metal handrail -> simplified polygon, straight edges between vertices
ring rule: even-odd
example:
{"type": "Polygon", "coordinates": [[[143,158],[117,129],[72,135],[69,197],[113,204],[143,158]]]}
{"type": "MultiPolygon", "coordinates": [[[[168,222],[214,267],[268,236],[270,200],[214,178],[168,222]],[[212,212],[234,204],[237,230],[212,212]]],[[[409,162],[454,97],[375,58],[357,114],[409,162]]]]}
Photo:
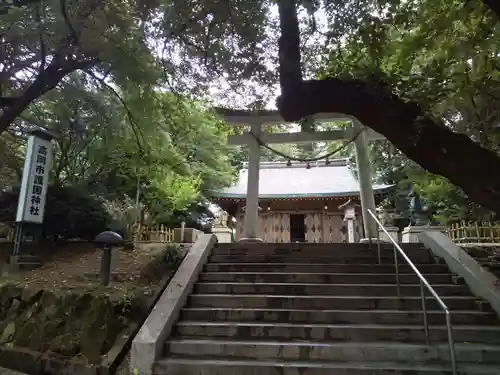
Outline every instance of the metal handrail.
{"type": "MultiPolygon", "coordinates": [[[[448,336],[449,354],[452,367],[452,375],[458,375],[457,368],[455,350],[455,346],[452,333],[452,327],[450,310],[425,278],[416,267],[403,250],[387,231],[372,211],[368,208],[367,212],[371,215],[373,219],[386,235],[393,245],[393,250],[396,274],[397,293],[400,298],[400,286],[398,260],[396,249],[420,280],[420,292],[421,296],[424,322],[424,327],[427,343],[430,344],[430,339],[425,298],[424,285],[430,293],[437,301],[441,308],[444,312],[446,319],[447,330],[448,336]]],[[[381,263],[380,231],[377,231],[378,253],[378,261],[380,265],[381,263]]]]}

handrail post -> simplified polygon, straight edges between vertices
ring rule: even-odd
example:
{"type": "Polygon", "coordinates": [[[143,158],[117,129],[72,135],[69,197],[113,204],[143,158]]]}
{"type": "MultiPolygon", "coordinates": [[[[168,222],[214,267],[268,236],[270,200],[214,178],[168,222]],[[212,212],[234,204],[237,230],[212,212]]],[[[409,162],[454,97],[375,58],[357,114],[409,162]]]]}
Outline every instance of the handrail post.
{"type": "Polygon", "coordinates": [[[420,291],[422,303],[423,318],[425,335],[427,344],[430,344],[430,336],[428,322],[427,312],[425,298],[425,293],[423,283],[420,279],[420,291]]]}
{"type": "Polygon", "coordinates": [[[377,241],[378,259],[378,264],[381,264],[381,252],[380,235],[380,230],[378,229],[378,225],[376,225],[377,231],[377,241]]]}
{"type": "Polygon", "coordinates": [[[449,351],[450,359],[452,366],[452,373],[453,375],[457,375],[458,373],[456,362],[456,358],[455,347],[453,337],[452,329],[451,314],[450,312],[447,308],[445,311],[446,322],[448,334],[448,339],[449,351]]]}
{"type": "Polygon", "coordinates": [[[399,298],[400,296],[400,284],[399,271],[397,255],[396,248],[394,245],[393,250],[394,260],[395,266],[396,278],[397,290],[397,294],[399,298]]]}

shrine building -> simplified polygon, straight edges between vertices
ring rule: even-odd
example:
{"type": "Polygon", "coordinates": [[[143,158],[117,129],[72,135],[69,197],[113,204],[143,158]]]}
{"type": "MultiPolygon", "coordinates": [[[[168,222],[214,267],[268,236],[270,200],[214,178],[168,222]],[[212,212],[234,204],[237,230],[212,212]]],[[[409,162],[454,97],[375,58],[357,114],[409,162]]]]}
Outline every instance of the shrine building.
{"type": "MultiPolygon", "coordinates": [[[[259,170],[259,187],[257,234],[264,242],[274,243],[305,242],[327,243],[347,241],[355,242],[364,236],[360,200],[360,184],[353,170],[349,167],[346,158],[337,160],[316,162],[311,164],[282,162],[261,162],[259,170]],[[348,235],[347,216],[350,220],[349,227],[352,232],[348,235]]],[[[243,238],[247,192],[248,164],[240,171],[239,180],[234,186],[212,193],[212,200],[230,215],[236,218],[236,240],[243,238]]],[[[376,203],[382,200],[393,190],[393,185],[381,185],[373,184],[373,192],[376,203]]]]}

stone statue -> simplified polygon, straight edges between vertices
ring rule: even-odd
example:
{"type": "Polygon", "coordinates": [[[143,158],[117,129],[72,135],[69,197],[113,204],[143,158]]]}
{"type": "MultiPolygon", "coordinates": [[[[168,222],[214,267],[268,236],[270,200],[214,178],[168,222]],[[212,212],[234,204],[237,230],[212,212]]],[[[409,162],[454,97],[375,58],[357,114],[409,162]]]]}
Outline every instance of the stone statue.
{"type": "Polygon", "coordinates": [[[221,213],[219,217],[218,217],[214,220],[213,227],[222,228],[227,228],[228,226],[228,215],[226,212],[222,212],[224,213],[221,213]]]}
{"type": "Polygon", "coordinates": [[[418,193],[411,187],[409,192],[407,196],[410,198],[409,206],[410,214],[410,219],[413,225],[423,225],[428,224],[429,220],[424,209],[423,210],[421,198],[418,193]]]}
{"type": "Polygon", "coordinates": [[[379,211],[379,219],[384,226],[392,226],[393,224],[393,219],[391,214],[388,209],[382,208],[379,211]]]}

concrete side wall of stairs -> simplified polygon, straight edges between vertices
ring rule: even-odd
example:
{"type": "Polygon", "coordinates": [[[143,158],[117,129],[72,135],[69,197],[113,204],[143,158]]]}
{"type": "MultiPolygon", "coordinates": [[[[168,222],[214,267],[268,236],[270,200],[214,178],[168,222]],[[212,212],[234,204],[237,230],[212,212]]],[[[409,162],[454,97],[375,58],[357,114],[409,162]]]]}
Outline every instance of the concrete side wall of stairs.
{"type": "Polygon", "coordinates": [[[424,232],[419,234],[419,238],[431,251],[436,256],[442,259],[453,272],[462,277],[473,293],[487,301],[500,318],[500,280],[492,273],[487,268],[483,268],[476,260],[465,251],[454,243],[450,238],[439,232],[431,233],[424,232]]]}
{"type": "Polygon", "coordinates": [[[135,374],[152,374],[155,361],[163,354],[164,344],[165,340],[170,336],[173,326],[178,319],[181,310],[185,305],[188,298],[191,293],[200,273],[217,241],[216,235],[211,234],[202,234],[189,250],[180,266],[167,287],[149,315],[133,341],[131,349],[131,372],[135,374]]]}
{"type": "MultiPolygon", "coordinates": [[[[397,297],[394,261],[392,247],[382,246],[382,264],[377,264],[377,249],[364,244],[219,244],[210,253],[168,337],[164,339],[161,357],[153,365],[153,373],[160,375],[296,375],[367,374],[450,374],[451,368],[447,343],[448,339],[444,315],[435,300],[427,295],[425,300],[430,328],[430,344],[425,338],[419,280],[400,259],[401,296],[397,297]]],[[[498,318],[487,302],[475,296],[466,284],[443,263],[436,263],[434,254],[420,244],[404,245],[405,251],[452,311],[453,333],[460,374],[500,374],[500,326],[498,318]]]]}

